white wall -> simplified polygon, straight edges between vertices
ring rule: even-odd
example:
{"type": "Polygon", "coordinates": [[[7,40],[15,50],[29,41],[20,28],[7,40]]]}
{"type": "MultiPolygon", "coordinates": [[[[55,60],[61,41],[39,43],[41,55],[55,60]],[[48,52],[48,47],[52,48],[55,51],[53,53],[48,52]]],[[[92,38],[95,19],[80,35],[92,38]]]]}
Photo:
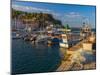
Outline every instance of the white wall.
{"type": "MultiPolygon", "coordinates": [[[[0,0],[0,75],[11,75],[9,74],[10,70],[10,0],[0,0]]],[[[99,47],[100,43],[100,33],[99,35],[100,31],[100,20],[99,22],[100,18],[100,0],[26,0],[29,1],[34,1],[49,2],[64,3],[74,4],[78,4],[91,5],[96,5],[97,7],[97,27],[96,25],[97,29],[97,39],[96,37],[97,41],[97,68],[96,70],[82,71],[77,71],[61,72],[50,73],[34,74],[35,75],[67,75],[65,74],[70,75],[98,75],[99,72],[100,74],[100,58],[99,60],[100,56],[100,45],[99,47]]]]}

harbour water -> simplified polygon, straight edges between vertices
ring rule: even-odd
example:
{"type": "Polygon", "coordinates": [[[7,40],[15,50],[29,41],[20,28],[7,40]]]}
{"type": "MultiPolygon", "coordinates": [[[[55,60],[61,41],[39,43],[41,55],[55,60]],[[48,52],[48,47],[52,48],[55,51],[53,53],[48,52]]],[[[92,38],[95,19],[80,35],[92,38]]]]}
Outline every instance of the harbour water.
{"type": "Polygon", "coordinates": [[[12,42],[12,73],[16,74],[29,73],[46,72],[55,71],[60,63],[61,59],[60,55],[59,51],[60,52],[58,47],[49,47],[41,45],[35,46],[28,42],[23,41],[25,40],[19,39],[13,39],[12,42]]]}
{"type": "MultiPolygon", "coordinates": [[[[12,73],[15,74],[19,74],[34,73],[49,72],[55,72],[56,70],[59,66],[62,60],[61,52],[59,47],[57,46],[51,46],[47,47],[49,46],[43,44],[35,45],[31,44],[31,42],[27,42],[22,39],[12,39],[12,73]]],[[[83,55],[85,56],[86,60],[86,62],[84,63],[95,62],[96,60],[96,59],[95,55],[89,54],[84,53],[83,55]]]]}

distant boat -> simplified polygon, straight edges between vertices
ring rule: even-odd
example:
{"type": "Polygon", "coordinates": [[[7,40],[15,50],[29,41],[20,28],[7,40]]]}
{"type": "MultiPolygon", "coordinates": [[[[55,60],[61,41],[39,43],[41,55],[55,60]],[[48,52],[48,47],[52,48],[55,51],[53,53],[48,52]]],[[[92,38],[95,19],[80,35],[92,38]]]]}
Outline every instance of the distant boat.
{"type": "Polygon", "coordinates": [[[92,31],[91,32],[91,28],[90,25],[85,23],[84,21],[83,24],[83,25],[80,32],[80,36],[84,38],[85,37],[90,36],[92,31]]]}
{"type": "Polygon", "coordinates": [[[20,39],[21,37],[21,35],[19,33],[15,32],[13,32],[12,35],[12,39],[20,39]]]}

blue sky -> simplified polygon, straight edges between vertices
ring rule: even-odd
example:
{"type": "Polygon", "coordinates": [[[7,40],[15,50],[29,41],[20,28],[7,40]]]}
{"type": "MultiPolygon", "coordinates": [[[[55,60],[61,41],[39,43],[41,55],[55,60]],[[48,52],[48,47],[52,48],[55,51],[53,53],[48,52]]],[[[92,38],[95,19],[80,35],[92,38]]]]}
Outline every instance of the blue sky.
{"type": "Polygon", "coordinates": [[[56,18],[62,21],[63,24],[68,24],[72,27],[80,27],[82,26],[82,22],[84,22],[84,21],[89,24],[92,28],[95,28],[95,18],[96,14],[95,10],[96,12],[96,7],[94,6],[90,6],[78,5],[64,4],[49,3],[32,2],[26,2],[16,1],[12,1],[12,8],[15,8],[13,9],[29,12],[38,12],[49,13],[53,15],[54,17],[55,18],[56,18]]]}

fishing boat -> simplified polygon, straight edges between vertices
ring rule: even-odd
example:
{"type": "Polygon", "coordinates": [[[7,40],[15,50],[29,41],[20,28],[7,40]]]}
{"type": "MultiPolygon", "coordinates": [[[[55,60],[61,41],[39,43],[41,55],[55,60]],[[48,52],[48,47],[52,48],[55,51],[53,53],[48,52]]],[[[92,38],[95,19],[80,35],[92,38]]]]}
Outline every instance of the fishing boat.
{"type": "Polygon", "coordinates": [[[68,48],[69,47],[68,42],[67,35],[65,34],[61,34],[62,39],[61,37],[60,47],[68,48]]]}
{"type": "Polygon", "coordinates": [[[60,47],[68,48],[69,47],[68,40],[68,33],[72,32],[71,31],[71,29],[68,24],[66,25],[65,26],[65,27],[59,30],[63,32],[61,35],[61,38],[60,47]]]}

